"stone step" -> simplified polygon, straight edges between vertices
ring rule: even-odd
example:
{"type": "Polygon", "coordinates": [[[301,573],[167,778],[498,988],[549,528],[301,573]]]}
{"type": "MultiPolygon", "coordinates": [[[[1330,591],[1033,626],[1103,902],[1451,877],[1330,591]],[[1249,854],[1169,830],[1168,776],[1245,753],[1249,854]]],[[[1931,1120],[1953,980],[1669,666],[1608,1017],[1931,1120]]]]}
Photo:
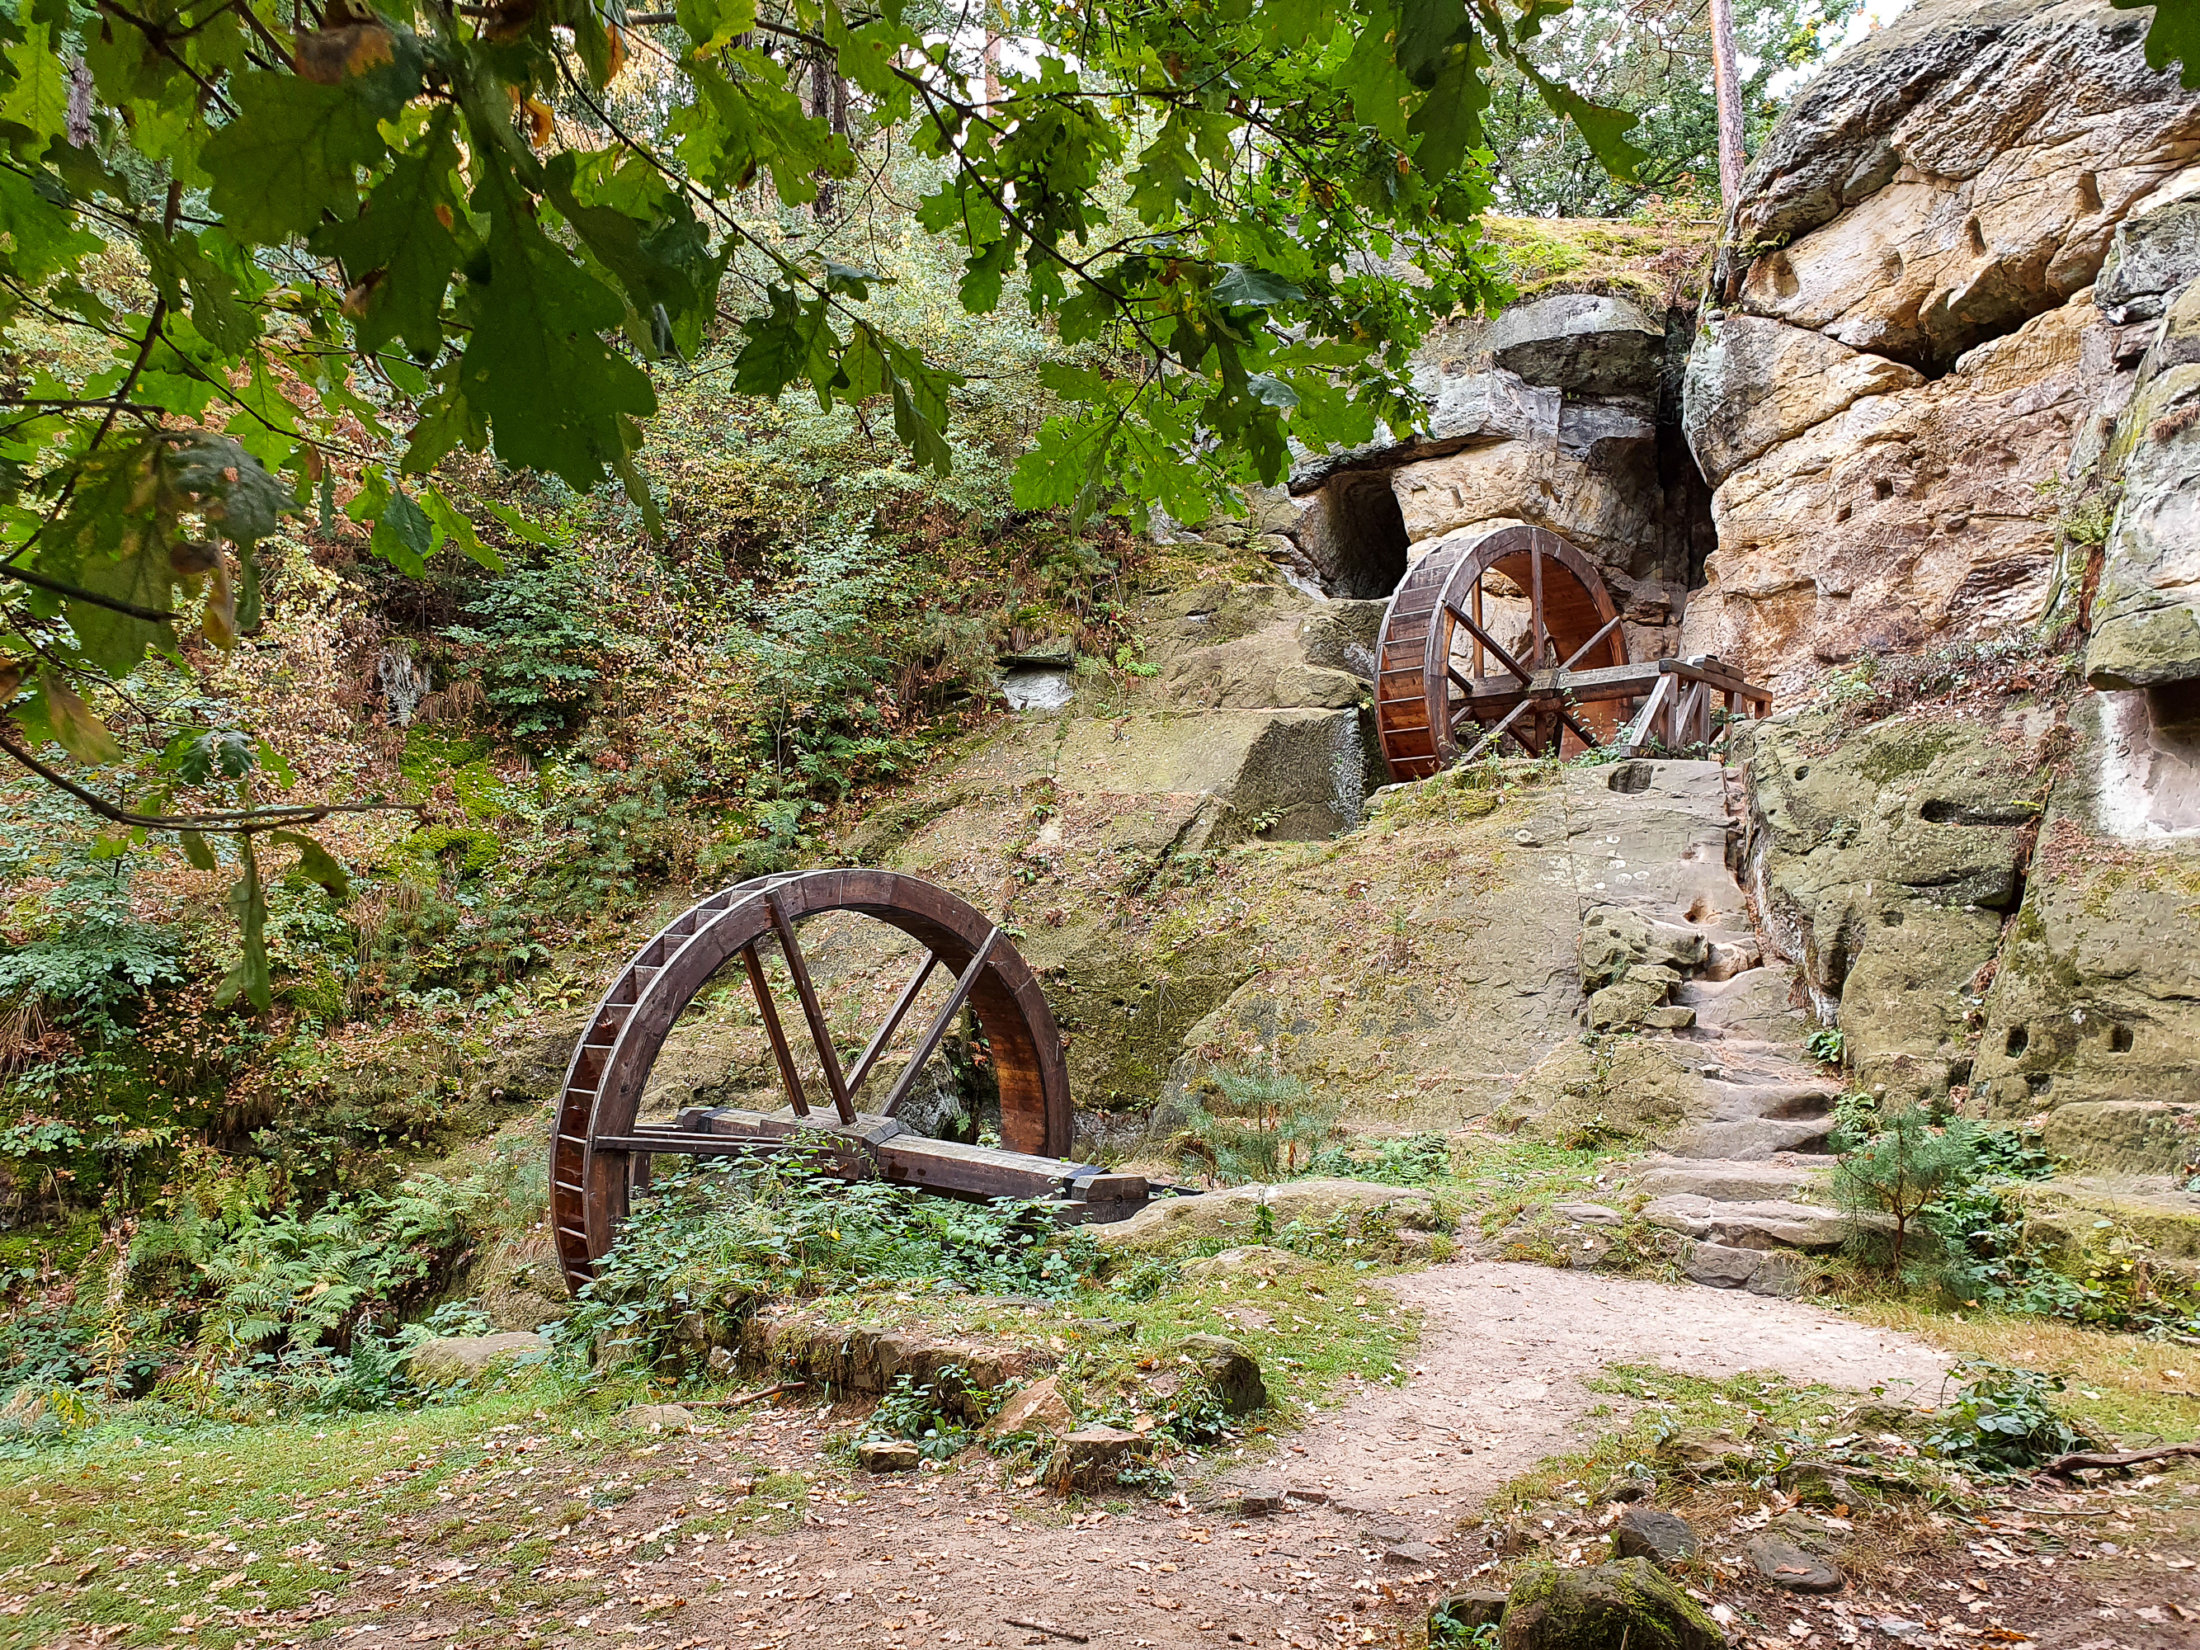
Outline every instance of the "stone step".
{"type": "Polygon", "coordinates": [[[1655,1199],[1642,1210],[1642,1218],[1650,1224],[1679,1232],[1690,1238],[1731,1248],[1767,1250],[1778,1249],[1824,1252],[1839,1248],[1855,1228],[1849,1216],[1827,1207],[1780,1200],[1729,1202],[1698,1195],[1676,1194],[1655,1199]]]}
{"type": "Polygon", "coordinates": [[[1787,1201],[1809,1204],[1822,1184],[1823,1174],[1833,1159],[1790,1156],[1753,1161],[1731,1161],[1659,1157],[1634,1166],[1631,1172],[1632,1187],[1654,1198],[1685,1194],[1729,1202],[1787,1201]]]}
{"type": "Polygon", "coordinates": [[[1741,1121],[1717,1121],[1698,1124],[1684,1133],[1671,1149],[1674,1156],[1699,1159],[1760,1160],[1782,1153],[1818,1151],[1824,1147],[1833,1126],[1830,1118],[1783,1120],[1759,1117],[1741,1121]]]}
{"type": "Polygon", "coordinates": [[[1821,1119],[1830,1114],[1836,1094],[1820,1082],[1735,1082],[1712,1078],[1703,1085],[1713,1104],[1711,1122],[1726,1123],[1761,1118],[1784,1120],[1821,1119]]]}

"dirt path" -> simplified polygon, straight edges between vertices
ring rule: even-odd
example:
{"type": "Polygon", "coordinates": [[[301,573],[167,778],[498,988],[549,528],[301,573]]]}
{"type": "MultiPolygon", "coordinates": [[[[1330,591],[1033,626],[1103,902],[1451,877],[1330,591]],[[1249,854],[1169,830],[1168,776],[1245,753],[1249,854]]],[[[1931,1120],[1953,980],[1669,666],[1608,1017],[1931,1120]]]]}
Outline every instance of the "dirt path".
{"type": "Polygon", "coordinates": [[[1394,1292],[1424,1314],[1424,1333],[1406,1387],[1369,1387],[1339,1412],[1320,1419],[1284,1446],[1278,1468],[1283,1483],[1323,1486],[1352,1504],[1392,1510],[1429,1535],[1441,1535],[1500,1486],[1548,1457],[1587,1441],[1584,1412],[1609,1400],[1581,1382],[1614,1363],[1649,1363],[1686,1374],[1720,1377],[1761,1370],[1862,1391],[1883,1383],[1894,1398],[1933,1397],[1949,1360],[1921,1343],[1802,1303],[1684,1285],[1668,1285],[1526,1264],[1491,1262],[1439,1267],[1395,1281],[1394,1292]]]}
{"type": "MultiPolygon", "coordinates": [[[[993,1462],[899,1481],[837,1471],[819,1455],[833,1418],[813,1407],[793,1407],[666,1439],[590,1479],[493,1458],[441,1482],[443,1519],[406,1542],[417,1568],[359,1564],[314,1613],[339,1644],[631,1644],[740,1650],[1082,1643],[1133,1650],[1240,1643],[1305,1647],[1393,1642],[1436,1584],[1472,1567],[1439,1545],[1494,1487],[1579,1439],[1586,1410],[1605,1401],[1581,1382],[1609,1362],[1645,1362],[1709,1376],[1759,1369],[1856,1386],[1937,1382],[1943,1360],[1920,1344],[1793,1302],[1516,1264],[1442,1266],[1393,1284],[1427,1319],[1417,1360],[1404,1387],[1370,1386],[1285,1441],[1276,1459],[1223,1472],[1206,1491],[1263,1483],[1326,1491],[1328,1502],[1259,1518],[1148,1501],[1067,1521],[1044,1492],[1010,1483],[993,1462]],[[492,1548],[465,1551],[465,1524],[494,1516],[499,1500],[591,1499],[599,1510],[558,1543],[556,1559],[522,1576],[492,1548]],[[739,1524],[697,1537],[681,1526],[747,1495],[757,1466],[807,1473],[813,1487],[800,1525],[778,1534],[739,1524]],[[1080,1637],[1048,1636],[1018,1623],[1043,1623],[1080,1637]]],[[[262,1618],[270,1643],[292,1636],[295,1621],[262,1618]]]]}

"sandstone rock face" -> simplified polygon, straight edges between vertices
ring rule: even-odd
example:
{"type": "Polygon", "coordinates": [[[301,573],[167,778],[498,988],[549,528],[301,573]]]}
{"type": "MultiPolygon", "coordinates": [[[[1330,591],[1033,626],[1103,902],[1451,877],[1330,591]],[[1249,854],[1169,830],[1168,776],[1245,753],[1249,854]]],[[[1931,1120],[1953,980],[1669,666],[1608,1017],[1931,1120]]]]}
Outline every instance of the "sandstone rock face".
{"type": "Polygon", "coordinates": [[[1733,313],[1710,321],[1700,330],[1687,367],[1683,428],[1707,482],[1716,487],[1741,466],[1841,413],[1861,399],[1916,388],[1927,380],[1916,370],[1892,359],[1854,349],[1824,334],[1768,318],[1733,313]]]}
{"type": "Polygon", "coordinates": [[[2138,835],[2123,814],[2130,801],[2115,770],[2119,718],[2136,711],[2142,739],[2146,722],[2141,694],[2084,695],[2071,707],[2075,755],[2051,800],[2023,904],[2009,934],[1985,1009],[1973,1072],[1972,1097],[1990,1117],[2043,1119],[2059,1152],[2082,1164],[2133,1171],[2167,1173],[2200,1133],[2200,947],[2192,890],[2200,884],[2200,837],[2189,834],[2138,835]]]}
{"type": "Polygon", "coordinates": [[[1795,100],[1753,166],[1685,381],[1683,425],[1714,495],[1719,546],[1688,602],[1681,651],[1717,653],[1791,698],[1846,661],[2013,630],[2041,618],[2058,591],[2056,500],[2129,392],[2140,323],[2162,312],[2186,256],[2188,195],[2200,154],[2200,96],[2144,64],[2144,16],[2097,0],[1925,0],[1839,59],[1795,100]]]}
{"type": "Polygon", "coordinates": [[[1867,1088],[1897,1099],[1936,1099],[1969,1076],[1970,1020],[1982,989],[1972,983],[1999,947],[2003,919],[2023,895],[2022,863],[2040,808],[2036,761],[2049,725],[2047,714],[2015,712],[2001,727],[1956,717],[1896,719],[1844,735],[1823,719],[1802,717],[1759,724],[1741,739],[1754,801],[1749,856],[1768,936],[1801,971],[1823,1017],[1840,1023],[1856,1078],[1867,1088]]]}
{"type": "MultiPolygon", "coordinates": [[[[2161,321],[2157,338],[2144,357],[2133,399],[2120,421],[2102,468],[2122,489],[2110,530],[2086,658],[2087,679],[2095,688],[2162,691],[2200,680],[2200,280],[2200,203],[2190,203],[2194,234],[2183,250],[2188,283],[2161,321]]],[[[2156,705],[2153,722],[2191,721],[2190,707],[2156,705]]]]}
{"type": "Polygon", "coordinates": [[[2099,272],[2116,224],[2165,178],[2200,154],[2200,99],[2144,62],[2146,16],[2095,0],[1923,0],[1834,65],[1799,96],[1754,163],[1735,215],[1734,237],[1744,248],[1765,247],[1741,275],[1742,307],[1932,371],[1971,347],[2069,299],[2099,272]]]}
{"type": "MultiPolygon", "coordinates": [[[[1931,383],[1893,363],[1858,354],[1769,398],[1757,378],[1787,355],[1824,356],[1819,344],[1791,346],[1795,328],[1759,321],[1749,348],[1706,345],[1692,363],[1688,404],[1705,468],[1723,475],[1713,499],[1720,547],[1706,565],[1706,585],[1690,594],[1681,651],[1715,653],[1788,700],[1816,685],[1830,667],[1864,655],[1915,652],[1947,638],[2003,632],[2037,620],[2047,608],[2055,561],[2057,508],[2042,485],[2060,480],[2082,427],[2121,392],[2112,336],[2088,298],[2079,298],[1973,350],[1931,383]],[[1825,415],[1726,467],[1772,432],[1821,412],[1825,415]],[[1887,387],[1863,394],[1867,378],[1887,387]]],[[[1740,324],[1730,319],[1705,330],[1711,340],[1740,324]]]]}

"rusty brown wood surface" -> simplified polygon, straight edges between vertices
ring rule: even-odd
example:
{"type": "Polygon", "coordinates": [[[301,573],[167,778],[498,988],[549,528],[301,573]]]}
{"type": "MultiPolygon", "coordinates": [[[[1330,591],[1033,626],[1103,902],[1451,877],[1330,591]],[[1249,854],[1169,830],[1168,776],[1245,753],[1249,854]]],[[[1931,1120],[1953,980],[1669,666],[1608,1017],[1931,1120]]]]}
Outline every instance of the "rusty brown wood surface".
{"type": "MultiPolygon", "coordinates": [[[[761,942],[779,945],[835,1102],[835,1128],[845,1132],[859,1122],[855,1085],[845,1077],[795,933],[803,919],[835,910],[871,917],[905,934],[957,975],[957,1011],[966,1004],[986,1038],[999,1091],[1003,1143],[1010,1152],[1057,1159],[1071,1146],[1072,1114],[1060,1034],[1035,974],[989,919],[946,889],[901,873],[854,867],[755,879],[707,896],[640,947],[606,992],[573,1051],[550,1142],[552,1226],[568,1286],[581,1287],[612,1242],[652,1153],[626,1145],[596,1150],[597,1141],[629,1142],[655,1134],[637,1120],[651,1066],[681,1012],[721,968],[737,963],[748,976],[796,1124],[812,1129],[797,1063],[758,951],[761,942]]],[[[892,1033],[889,1025],[858,1062],[857,1075],[870,1079],[892,1033]]],[[[894,1018],[906,1015],[923,983],[921,977],[904,990],[894,1018]]],[[[927,1056],[946,1033],[936,1017],[927,1056]]]]}

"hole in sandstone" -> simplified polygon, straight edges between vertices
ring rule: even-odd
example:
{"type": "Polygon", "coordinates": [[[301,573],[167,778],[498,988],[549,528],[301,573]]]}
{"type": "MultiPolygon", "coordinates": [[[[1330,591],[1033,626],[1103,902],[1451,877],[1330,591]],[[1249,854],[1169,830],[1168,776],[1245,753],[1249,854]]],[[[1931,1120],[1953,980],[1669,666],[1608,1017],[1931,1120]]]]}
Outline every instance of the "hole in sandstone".
{"type": "Polygon", "coordinates": [[[1898,927],[1904,923],[1905,915],[1900,909],[1888,909],[1883,912],[1881,916],[1882,925],[1888,927],[1898,927]]]}
{"type": "Polygon", "coordinates": [[[2012,802],[1995,802],[1965,803],[1942,799],[1929,799],[1920,805],[1919,818],[1928,823],[1973,826],[2015,826],[2029,823],[2037,811],[2027,804],[2012,802]]]}
{"type": "Polygon", "coordinates": [[[1608,780],[1608,789],[1623,794],[1641,794],[1648,789],[1653,777],[1652,764],[1640,761],[1622,762],[1614,768],[1608,780]]]}
{"type": "Polygon", "coordinates": [[[1322,488],[1326,506],[1324,539],[1314,558],[1324,572],[1323,584],[1329,594],[1343,598],[1372,599],[1388,597],[1405,574],[1410,541],[1389,471],[1352,472],[1332,479],[1322,488]]]}
{"type": "Polygon", "coordinates": [[[1886,500],[1892,496],[1894,489],[1894,484],[1889,478],[1877,478],[1872,482],[1875,498],[1879,500],[1886,500]]]}
{"type": "Polygon", "coordinates": [[[1979,219],[1973,215],[1967,221],[1965,227],[1967,237],[1974,255],[1983,256],[1987,253],[1988,247],[1979,219]]]}
{"type": "Polygon", "coordinates": [[[2050,1090],[2053,1080],[2052,1074],[2037,1074],[2026,1077],[2028,1093],[2035,1097],[2046,1093],[2050,1090]]]}
{"type": "Polygon", "coordinates": [[[1852,506],[1844,502],[1837,510],[1835,516],[1836,523],[1845,523],[1851,519],[1852,513],[1852,506]]]}
{"type": "Polygon", "coordinates": [[[2134,1035],[2129,1025],[2115,1024],[2110,1029],[2108,1041],[2109,1051],[2113,1053],[2130,1053],[2134,1046],[2134,1035]]]}
{"type": "Polygon", "coordinates": [[[1810,770],[1807,764],[1799,767],[1795,770],[1794,777],[1797,781],[1805,780],[1808,776],[1810,770]]]}
{"type": "Polygon", "coordinates": [[[2005,1047],[2007,1056],[2012,1059],[2022,1056],[2028,1047],[2028,1028],[2020,1025],[2010,1029],[2007,1035],[2005,1047]]]}
{"type": "Polygon", "coordinates": [[[1959,1060],[1951,1063],[1949,1071],[1949,1082],[1951,1087],[1968,1085],[1972,1077],[1972,1062],[1968,1060],[1959,1060]]]}
{"type": "Polygon", "coordinates": [[[1688,908],[1685,914],[1685,921],[1699,924],[1709,921],[1716,914],[1714,906],[1707,896],[1698,896],[1688,908]]]}

